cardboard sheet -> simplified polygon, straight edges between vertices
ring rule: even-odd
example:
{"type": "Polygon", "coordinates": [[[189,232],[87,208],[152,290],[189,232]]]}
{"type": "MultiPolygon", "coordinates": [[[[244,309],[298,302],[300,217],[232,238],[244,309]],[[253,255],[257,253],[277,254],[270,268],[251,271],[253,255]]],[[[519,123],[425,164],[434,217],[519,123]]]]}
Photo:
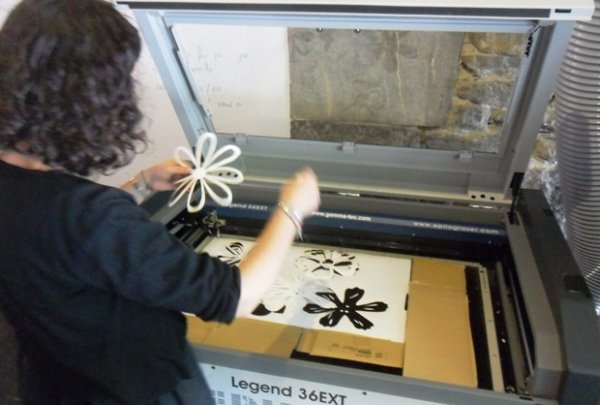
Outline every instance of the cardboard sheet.
{"type": "Polygon", "coordinates": [[[191,343],[200,344],[274,356],[288,359],[298,344],[302,332],[300,328],[267,322],[241,318],[228,325],[202,321],[194,316],[188,316],[188,339],[191,343]]]}
{"type": "Polygon", "coordinates": [[[465,265],[461,263],[449,261],[435,260],[420,258],[413,259],[411,274],[411,282],[444,288],[454,289],[466,293],[465,265]]]}
{"type": "Polygon", "coordinates": [[[464,266],[449,262],[420,259],[415,259],[413,263],[413,274],[410,285],[403,376],[470,387],[477,387],[477,374],[469,318],[468,300],[465,289],[464,266]]]}
{"type": "Polygon", "coordinates": [[[398,368],[402,368],[404,352],[404,344],[343,333],[326,331],[313,331],[305,331],[298,346],[298,350],[311,355],[359,362],[398,368]]]}

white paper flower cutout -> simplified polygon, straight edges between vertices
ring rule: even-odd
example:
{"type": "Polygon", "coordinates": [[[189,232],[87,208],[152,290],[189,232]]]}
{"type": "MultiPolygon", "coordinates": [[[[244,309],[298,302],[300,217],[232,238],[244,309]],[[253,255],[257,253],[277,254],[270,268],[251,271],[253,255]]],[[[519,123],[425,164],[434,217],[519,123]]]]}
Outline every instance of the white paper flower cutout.
{"type": "Polygon", "coordinates": [[[303,271],[306,277],[315,279],[326,280],[332,279],[335,274],[346,277],[351,277],[358,271],[359,266],[354,255],[333,250],[312,249],[304,252],[304,254],[296,259],[296,265],[299,270],[303,271]]]}
{"type": "Polygon", "coordinates": [[[180,166],[191,167],[192,171],[189,175],[177,181],[178,186],[172,195],[168,205],[172,207],[187,193],[187,210],[191,213],[200,211],[206,203],[206,193],[218,204],[224,206],[230,205],[232,201],[232,192],[227,184],[238,184],[244,181],[243,174],[236,168],[225,166],[239,157],[241,153],[239,147],[232,145],[227,145],[217,150],[217,138],[214,133],[206,132],[199,136],[196,143],[195,153],[184,147],[176,147],[174,158],[180,166]],[[193,199],[197,187],[200,187],[200,201],[194,205],[193,199]],[[225,195],[219,195],[213,188],[215,186],[225,195]]]}
{"type": "Polygon", "coordinates": [[[299,308],[306,302],[313,302],[318,297],[316,293],[323,290],[324,284],[319,280],[308,280],[301,275],[295,275],[290,278],[278,277],[262,299],[262,303],[266,309],[272,312],[277,312],[286,306],[286,314],[289,315],[293,314],[295,308],[299,308]],[[300,299],[301,303],[297,303],[300,299]]]}

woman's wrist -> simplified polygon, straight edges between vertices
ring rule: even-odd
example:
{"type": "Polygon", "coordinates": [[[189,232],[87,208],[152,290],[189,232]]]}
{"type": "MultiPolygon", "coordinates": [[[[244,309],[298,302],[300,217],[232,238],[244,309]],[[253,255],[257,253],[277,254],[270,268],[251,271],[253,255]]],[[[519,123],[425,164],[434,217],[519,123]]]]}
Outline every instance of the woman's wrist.
{"type": "Polygon", "coordinates": [[[144,173],[144,169],[140,173],[130,179],[130,184],[134,191],[142,200],[148,197],[154,191],[151,185],[148,181],[144,173]]]}
{"type": "Polygon", "coordinates": [[[286,216],[292,223],[301,242],[303,238],[302,231],[303,217],[297,208],[290,204],[284,201],[279,201],[277,206],[286,216]]]}

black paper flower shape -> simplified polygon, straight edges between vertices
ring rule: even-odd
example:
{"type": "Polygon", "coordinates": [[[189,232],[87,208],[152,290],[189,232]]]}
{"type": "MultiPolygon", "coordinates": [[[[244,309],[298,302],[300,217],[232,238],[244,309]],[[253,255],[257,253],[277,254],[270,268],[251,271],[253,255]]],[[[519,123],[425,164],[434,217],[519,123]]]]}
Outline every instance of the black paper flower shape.
{"type": "Polygon", "coordinates": [[[347,316],[351,323],[358,329],[368,330],[374,324],[358,312],[360,311],[369,312],[384,312],[389,306],[382,302],[374,302],[362,305],[358,305],[358,301],[364,296],[364,290],[356,287],[350,289],[346,289],[343,303],[333,291],[316,293],[319,296],[325,298],[332,302],[336,308],[326,308],[313,303],[308,304],[303,308],[305,312],[313,314],[324,313],[328,313],[318,321],[322,326],[329,327],[335,327],[343,317],[347,316]]]}
{"type": "Polygon", "coordinates": [[[232,265],[236,265],[240,263],[244,255],[245,245],[241,242],[236,241],[229,244],[226,248],[226,253],[218,255],[217,258],[226,263],[232,265]]]}

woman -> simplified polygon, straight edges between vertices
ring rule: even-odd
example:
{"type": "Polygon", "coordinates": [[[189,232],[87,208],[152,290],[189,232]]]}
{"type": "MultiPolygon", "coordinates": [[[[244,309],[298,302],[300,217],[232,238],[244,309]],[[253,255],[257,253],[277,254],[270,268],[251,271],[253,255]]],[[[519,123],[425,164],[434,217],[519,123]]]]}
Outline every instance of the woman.
{"type": "MultiPolygon", "coordinates": [[[[0,307],[15,329],[22,352],[20,367],[24,403],[211,403],[210,395],[185,337],[185,320],[181,312],[194,313],[206,320],[229,322],[252,311],[279,271],[300,222],[291,213],[304,217],[319,208],[319,193],[315,174],[307,168],[283,185],[279,196],[282,209],[275,210],[259,236],[255,247],[238,267],[227,265],[205,254],[198,254],[169,234],[161,224],[150,222],[146,212],[137,206],[132,195],[118,189],[100,185],[81,177],[126,165],[146,138],[138,126],[141,116],[136,104],[131,73],[140,51],[140,39],[136,30],[105,0],[24,0],[11,12],[0,33],[0,269],[0,307]]],[[[141,183],[156,190],[173,189],[173,179],[187,170],[168,163],[152,166],[123,187],[135,196],[141,183]]]]}

